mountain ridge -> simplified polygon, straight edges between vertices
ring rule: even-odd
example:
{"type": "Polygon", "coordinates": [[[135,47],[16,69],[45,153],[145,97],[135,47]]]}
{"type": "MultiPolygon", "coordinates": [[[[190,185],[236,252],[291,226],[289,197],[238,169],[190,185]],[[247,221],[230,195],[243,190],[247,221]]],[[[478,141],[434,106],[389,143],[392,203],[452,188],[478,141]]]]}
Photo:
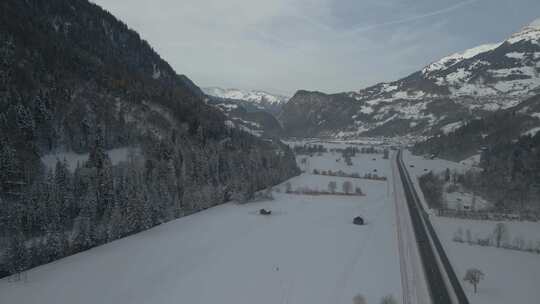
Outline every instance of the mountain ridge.
{"type": "Polygon", "coordinates": [[[286,103],[289,99],[289,97],[283,95],[270,93],[263,90],[246,90],[230,88],[226,89],[218,87],[203,87],[202,91],[207,95],[219,98],[228,101],[234,101],[241,104],[247,108],[254,107],[260,110],[267,111],[275,115],[281,110],[282,105],[286,103]]]}
{"type": "Polygon", "coordinates": [[[322,110],[317,112],[309,112],[307,100],[313,100],[313,92],[299,90],[284,107],[279,117],[285,127],[285,132],[292,135],[346,137],[356,137],[362,135],[381,135],[385,136],[406,135],[418,135],[427,136],[438,133],[446,126],[464,119],[485,115],[496,110],[509,108],[540,91],[540,29],[538,18],[500,43],[483,45],[444,57],[407,76],[396,81],[379,83],[360,90],[333,94],[318,95],[317,102],[312,106],[322,110]],[[301,117],[301,112],[308,112],[308,116],[299,121],[290,121],[301,117]],[[330,118],[342,121],[339,125],[327,123],[330,118]],[[336,107],[339,115],[323,109],[336,107]],[[322,107],[320,103],[333,103],[328,107],[322,107]],[[344,100],[352,98],[358,102],[352,103],[344,100]],[[289,111],[300,111],[295,114],[289,111]],[[345,106],[346,102],[352,105],[345,106]]]}

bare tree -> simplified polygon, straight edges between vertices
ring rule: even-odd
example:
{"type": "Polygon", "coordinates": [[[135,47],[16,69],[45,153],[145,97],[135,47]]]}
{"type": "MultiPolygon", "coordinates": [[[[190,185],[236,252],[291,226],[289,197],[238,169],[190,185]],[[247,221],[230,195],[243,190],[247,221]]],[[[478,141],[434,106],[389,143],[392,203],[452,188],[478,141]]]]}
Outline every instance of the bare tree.
{"type": "Polygon", "coordinates": [[[473,243],[472,234],[470,229],[467,229],[466,232],[466,240],[469,245],[472,245],[473,243]]]}
{"type": "Polygon", "coordinates": [[[512,244],[514,248],[514,249],[519,250],[523,250],[525,246],[525,240],[520,236],[516,236],[513,240],[512,244]]]}
{"type": "Polygon", "coordinates": [[[484,278],[484,273],[480,270],[475,268],[471,268],[469,269],[468,269],[463,280],[471,284],[474,288],[474,292],[477,293],[477,286],[482,279],[484,278]]]}
{"type": "Polygon", "coordinates": [[[262,199],[267,200],[274,200],[273,192],[273,188],[270,186],[264,190],[262,194],[262,199]]]}
{"type": "Polygon", "coordinates": [[[328,188],[331,193],[334,194],[336,191],[337,187],[337,183],[334,181],[330,181],[328,184],[328,188]]]}
{"type": "Polygon", "coordinates": [[[356,295],[353,299],[353,304],[365,304],[367,303],[364,296],[360,294],[356,295]]]}
{"type": "Polygon", "coordinates": [[[454,235],[453,240],[454,242],[458,242],[463,243],[463,230],[461,227],[459,228],[458,229],[454,235]]]}
{"type": "Polygon", "coordinates": [[[291,193],[292,191],[292,186],[290,182],[287,182],[285,185],[285,192],[287,193],[291,193]]]}
{"type": "Polygon", "coordinates": [[[383,297],[380,303],[383,304],[397,304],[397,300],[391,295],[386,295],[388,296],[383,297]]]}
{"type": "Polygon", "coordinates": [[[383,159],[389,159],[389,151],[388,149],[384,149],[383,154],[383,159]]]}
{"type": "Polygon", "coordinates": [[[353,186],[351,182],[350,181],[347,181],[343,182],[342,188],[344,193],[346,194],[350,194],[352,190],[353,186]]]}
{"type": "Polygon", "coordinates": [[[495,241],[497,247],[499,248],[503,242],[507,240],[508,238],[508,230],[505,224],[503,223],[497,223],[493,232],[493,234],[495,241]]]}

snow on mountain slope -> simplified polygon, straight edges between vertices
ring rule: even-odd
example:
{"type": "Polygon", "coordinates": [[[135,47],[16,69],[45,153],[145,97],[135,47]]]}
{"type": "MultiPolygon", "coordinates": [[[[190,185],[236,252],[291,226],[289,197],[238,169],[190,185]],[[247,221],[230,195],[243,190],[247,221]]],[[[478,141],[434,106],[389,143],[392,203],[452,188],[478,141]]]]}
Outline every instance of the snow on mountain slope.
{"type": "Polygon", "coordinates": [[[263,103],[274,104],[281,104],[286,102],[290,98],[285,96],[276,94],[272,94],[264,91],[256,90],[225,89],[217,87],[209,87],[205,88],[202,88],[203,92],[209,95],[226,99],[231,99],[248,101],[259,104],[263,103]]]}
{"type": "Polygon", "coordinates": [[[460,127],[463,126],[464,123],[462,121],[458,121],[458,122],[451,123],[446,125],[441,128],[441,131],[445,134],[447,134],[454,131],[460,127]]]}
{"type": "Polygon", "coordinates": [[[246,109],[246,104],[235,102],[231,100],[221,100],[209,99],[209,102],[224,113],[228,118],[226,123],[227,127],[236,128],[240,129],[249,133],[260,137],[261,136],[279,137],[282,132],[282,128],[280,124],[271,112],[263,110],[250,110],[246,109]]]}
{"type": "Polygon", "coordinates": [[[539,43],[540,29],[540,18],[535,20],[531,23],[525,27],[519,32],[512,35],[508,41],[510,43],[515,43],[521,41],[531,41],[538,44],[539,43]]]}
{"type": "Polygon", "coordinates": [[[235,89],[224,89],[217,87],[208,87],[202,89],[207,96],[207,103],[213,105],[222,110],[224,114],[228,116],[229,120],[240,128],[252,134],[256,134],[259,136],[263,134],[274,136],[280,136],[283,129],[275,117],[281,110],[282,105],[288,100],[288,97],[272,94],[262,91],[250,91],[235,89]]]}
{"type": "Polygon", "coordinates": [[[479,54],[487,52],[499,47],[503,43],[496,43],[492,44],[486,44],[482,45],[472,48],[460,53],[456,53],[449,56],[443,58],[429,65],[422,70],[422,74],[428,74],[432,72],[437,71],[448,68],[453,65],[466,59],[471,58],[479,54]]]}
{"type": "Polygon", "coordinates": [[[385,101],[391,101],[399,99],[418,99],[447,96],[453,97],[466,96],[482,97],[506,95],[517,96],[530,96],[529,92],[540,85],[539,71],[540,67],[540,28],[538,19],[503,42],[481,45],[443,58],[423,68],[420,73],[415,73],[405,78],[392,83],[385,83],[354,93],[355,98],[359,100],[372,100],[376,98],[385,101]]]}
{"type": "Polygon", "coordinates": [[[318,92],[298,91],[283,108],[280,117],[286,133],[296,136],[325,136],[350,137],[361,136],[432,135],[438,132],[445,126],[456,122],[486,115],[492,112],[516,106],[525,100],[540,93],[540,18],[500,43],[486,44],[447,56],[406,77],[393,82],[380,83],[357,91],[334,94],[325,94],[318,92]]]}

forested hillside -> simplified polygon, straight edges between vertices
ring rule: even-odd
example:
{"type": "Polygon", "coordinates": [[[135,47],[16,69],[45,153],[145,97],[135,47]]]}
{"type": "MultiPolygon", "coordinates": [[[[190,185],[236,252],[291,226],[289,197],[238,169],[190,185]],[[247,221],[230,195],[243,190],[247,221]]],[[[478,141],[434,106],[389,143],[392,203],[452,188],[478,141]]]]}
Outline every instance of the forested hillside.
{"type": "Polygon", "coordinates": [[[285,145],[274,141],[263,141],[225,123],[226,118],[219,110],[203,103],[203,93],[186,76],[180,76],[135,32],[107,12],[85,0],[3,0],[0,7],[0,275],[15,273],[151,227],[170,220],[223,202],[235,196],[241,199],[249,198],[255,191],[284,180],[298,173],[292,153],[285,145]],[[60,152],[88,153],[88,160],[74,165],[59,158],[54,170],[48,170],[42,161],[43,156],[60,152]],[[114,148],[125,148],[131,151],[123,161],[114,165],[106,152],[114,148]]]}
{"type": "Polygon", "coordinates": [[[457,128],[453,131],[446,133],[441,132],[425,141],[417,144],[413,147],[413,152],[417,154],[433,154],[443,158],[456,161],[460,161],[475,154],[479,154],[482,149],[487,149],[496,145],[510,143],[530,131],[534,133],[540,122],[536,113],[540,113],[540,94],[528,99],[519,105],[505,110],[498,111],[483,118],[479,118],[461,122],[462,126],[457,128]]]}
{"type": "Polygon", "coordinates": [[[455,192],[458,184],[467,192],[477,195],[490,202],[492,207],[490,211],[506,214],[510,213],[517,214],[523,219],[538,220],[540,215],[540,132],[533,136],[525,135],[514,141],[501,141],[483,149],[479,164],[480,170],[475,168],[464,173],[451,172],[447,170],[445,175],[436,175],[431,172],[421,177],[420,181],[425,194],[434,207],[441,208],[443,191],[455,192]],[[453,184],[444,190],[444,182],[453,184]]]}
{"type": "Polygon", "coordinates": [[[465,188],[474,193],[480,194],[492,202],[498,211],[511,212],[517,212],[530,216],[540,217],[540,206],[538,202],[540,194],[540,122],[536,114],[540,109],[540,96],[535,96],[512,108],[498,112],[484,118],[470,121],[454,131],[447,134],[440,134],[426,141],[415,145],[412,151],[418,154],[428,154],[452,160],[459,161],[474,155],[480,155],[479,170],[472,170],[457,179],[465,188]]]}
{"type": "Polygon", "coordinates": [[[485,196],[495,203],[496,208],[504,210],[509,210],[521,212],[534,212],[537,219],[540,214],[540,133],[533,136],[529,135],[521,137],[518,141],[510,143],[500,143],[491,147],[482,154],[481,166],[483,171],[470,187],[474,188],[477,183],[485,196]]]}

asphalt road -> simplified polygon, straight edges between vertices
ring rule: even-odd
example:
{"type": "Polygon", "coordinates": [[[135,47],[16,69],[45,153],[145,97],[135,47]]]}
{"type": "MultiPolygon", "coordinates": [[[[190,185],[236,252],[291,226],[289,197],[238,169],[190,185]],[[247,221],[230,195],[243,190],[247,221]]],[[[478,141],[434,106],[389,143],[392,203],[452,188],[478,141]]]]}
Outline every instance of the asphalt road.
{"type": "Polygon", "coordinates": [[[454,303],[465,304],[470,304],[455,273],[440,241],[430,221],[428,213],[424,209],[402,159],[402,151],[398,151],[397,162],[399,173],[403,186],[406,200],[410,215],[414,233],[416,237],[417,244],[421,259],[432,303],[439,304],[450,304],[454,303]]]}

